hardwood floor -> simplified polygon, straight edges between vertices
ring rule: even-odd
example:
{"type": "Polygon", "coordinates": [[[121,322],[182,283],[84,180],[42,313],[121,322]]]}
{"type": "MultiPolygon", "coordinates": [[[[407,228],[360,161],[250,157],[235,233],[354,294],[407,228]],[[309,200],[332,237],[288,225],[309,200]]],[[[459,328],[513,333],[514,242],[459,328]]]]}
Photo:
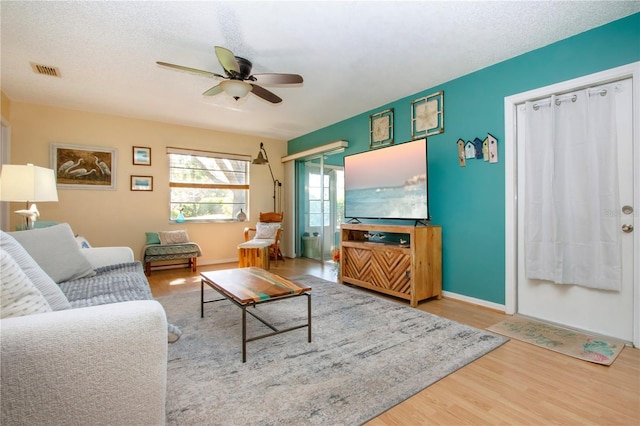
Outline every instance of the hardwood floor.
{"type": "MultiPolygon", "coordinates": [[[[367,423],[368,426],[397,425],[486,425],[499,424],[522,425],[640,425],[640,349],[626,347],[612,365],[608,367],[582,361],[515,340],[511,340],[504,345],[443,379],[367,423]]],[[[422,302],[417,308],[449,319],[483,329],[508,316],[499,312],[449,299],[422,302]]],[[[237,263],[199,266],[196,274],[186,268],[154,271],[149,279],[154,296],[158,296],[200,289],[199,273],[203,271],[236,268],[237,263]]],[[[284,263],[272,264],[271,271],[287,277],[309,273],[335,282],[335,274],[332,266],[304,259],[287,259],[284,263]]]]}

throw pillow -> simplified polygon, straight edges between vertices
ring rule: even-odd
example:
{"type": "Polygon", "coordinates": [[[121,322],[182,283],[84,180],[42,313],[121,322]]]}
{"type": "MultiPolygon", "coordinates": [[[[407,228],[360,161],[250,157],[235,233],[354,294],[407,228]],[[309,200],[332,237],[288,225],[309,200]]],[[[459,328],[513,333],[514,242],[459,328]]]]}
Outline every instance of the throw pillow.
{"type": "Polygon", "coordinates": [[[190,242],[188,234],[185,230],[177,230],[175,231],[162,231],[158,232],[158,234],[161,244],[165,245],[170,244],[182,244],[190,242]]]}
{"type": "Polygon", "coordinates": [[[146,245],[162,244],[161,243],[159,236],[157,232],[146,232],[146,245]]]}
{"type": "Polygon", "coordinates": [[[256,232],[255,239],[275,239],[277,233],[281,226],[281,223],[270,223],[258,222],[256,226],[256,232]]]}
{"type": "Polygon", "coordinates": [[[0,250],[0,299],[1,303],[0,308],[0,318],[16,317],[48,312],[52,310],[40,291],[35,286],[22,270],[15,260],[4,250],[0,250]]]}
{"type": "Polygon", "coordinates": [[[76,234],[75,239],[80,249],[81,248],[82,249],[91,248],[91,246],[86,238],[82,236],[76,234]]]}
{"type": "Polygon", "coordinates": [[[94,276],[95,272],[89,262],[81,252],[75,240],[70,225],[65,223],[42,229],[35,229],[10,233],[27,251],[44,271],[57,283],[84,277],[94,276]]]}
{"type": "Polygon", "coordinates": [[[60,288],[46,272],[41,268],[20,243],[7,233],[0,231],[0,248],[7,251],[18,264],[22,270],[43,295],[51,307],[55,311],[60,310],[71,309],[71,306],[67,298],[60,288]]]}

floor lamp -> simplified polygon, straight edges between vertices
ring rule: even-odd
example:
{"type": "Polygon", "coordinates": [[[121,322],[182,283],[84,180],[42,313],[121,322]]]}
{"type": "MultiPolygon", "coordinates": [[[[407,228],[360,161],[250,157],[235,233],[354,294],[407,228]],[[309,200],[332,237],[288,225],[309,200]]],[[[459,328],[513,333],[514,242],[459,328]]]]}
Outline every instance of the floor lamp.
{"type": "Polygon", "coordinates": [[[6,164],[2,166],[0,178],[0,201],[19,202],[26,202],[25,210],[17,210],[16,212],[24,217],[26,222],[26,229],[32,229],[39,213],[35,204],[28,205],[29,203],[54,201],[58,201],[55,174],[53,170],[29,164],[25,165],[16,165],[6,164]]]}
{"type": "MultiPolygon", "coordinates": [[[[260,149],[257,158],[252,161],[252,164],[261,165],[267,164],[269,166],[269,170],[273,181],[273,196],[274,212],[279,212],[280,205],[276,210],[276,189],[281,190],[282,184],[279,180],[275,179],[270,165],[266,151],[265,151],[263,143],[261,141],[260,145],[260,149]]],[[[281,197],[278,197],[278,201],[281,201],[281,197]]]]}

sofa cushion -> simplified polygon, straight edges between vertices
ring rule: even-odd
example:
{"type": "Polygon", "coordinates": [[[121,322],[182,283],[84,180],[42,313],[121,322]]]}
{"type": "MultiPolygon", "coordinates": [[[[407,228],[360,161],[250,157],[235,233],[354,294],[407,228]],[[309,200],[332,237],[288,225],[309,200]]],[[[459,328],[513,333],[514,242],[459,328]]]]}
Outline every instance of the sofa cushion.
{"type": "Polygon", "coordinates": [[[7,233],[0,231],[0,247],[8,252],[31,281],[42,294],[54,311],[62,310],[72,308],[66,297],[59,287],[53,280],[36,262],[19,242],[7,233]]]}
{"type": "Polygon", "coordinates": [[[96,275],[92,277],[85,277],[60,283],[60,287],[68,299],[73,308],[77,308],[136,300],[152,300],[153,298],[140,261],[115,265],[110,265],[96,269],[96,275]]]}
{"type": "MultiPolygon", "coordinates": [[[[92,277],[86,277],[61,283],[60,287],[68,298],[73,308],[78,308],[137,300],[154,300],[140,261],[135,262],[104,266],[96,269],[96,275],[92,277]]],[[[179,339],[182,333],[178,326],[168,323],[168,343],[173,343],[179,339]]]]}
{"type": "Polygon", "coordinates": [[[162,231],[158,232],[158,234],[161,244],[165,245],[172,244],[182,244],[190,242],[188,234],[185,230],[177,230],[175,231],[162,231]]]}
{"type": "Polygon", "coordinates": [[[0,318],[16,317],[48,312],[52,310],[42,294],[35,286],[8,252],[0,248],[0,318]]]}
{"type": "Polygon", "coordinates": [[[47,228],[19,231],[10,233],[27,251],[46,273],[57,283],[79,278],[96,275],[91,265],[82,254],[75,240],[73,232],[68,224],[64,223],[47,228]]]}

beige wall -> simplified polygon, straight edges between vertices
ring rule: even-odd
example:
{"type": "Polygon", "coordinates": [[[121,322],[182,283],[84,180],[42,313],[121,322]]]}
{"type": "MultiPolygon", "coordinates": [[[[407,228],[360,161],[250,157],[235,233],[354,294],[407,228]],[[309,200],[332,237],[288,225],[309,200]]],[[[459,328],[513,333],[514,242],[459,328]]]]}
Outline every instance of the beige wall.
{"type": "MultiPolygon", "coordinates": [[[[283,180],[284,172],[280,158],[286,154],[286,141],[265,139],[257,137],[200,129],[129,118],[15,102],[10,102],[11,148],[11,164],[31,163],[50,168],[50,143],[58,143],[117,148],[117,190],[80,190],[58,189],[59,202],[39,203],[40,220],[68,222],[76,233],[84,235],[93,246],[130,246],[139,259],[145,240],[145,231],[186,229],[192,241],[199,243],[203,251],[203,257],[198,260],[200,264],[215,263],[237,259],[237,244],[243,241],[243,227],[256,222],[259,211],[273,211],[273,183],[267,166],[251,165],[250,218],[248,223],[220,223],[174,224],[169,221],[168,173],[167,146],[179,147],[249,155],[253,158],[257,156],[260,142],[264,142],[276,179],[283,180]],[[152,166],[132,166],[132,146],[152,147],[152,166]],[[130,192],[130,175],[153,176],[153,192],[130,192]]],[[[11,229],[15,228],[22,218],[11,212],[11,229]]],[[[11,203],[11,211],[25,207],[20,203],[11,203]]]]}
{"type": "Polygon", "coordinates": [[[11,103],[9,99],[4,93],[0,91],[0,115],[3,119],[8,120],[10,119],[11,112],[10,107],[11,107],[11,103]]]}

